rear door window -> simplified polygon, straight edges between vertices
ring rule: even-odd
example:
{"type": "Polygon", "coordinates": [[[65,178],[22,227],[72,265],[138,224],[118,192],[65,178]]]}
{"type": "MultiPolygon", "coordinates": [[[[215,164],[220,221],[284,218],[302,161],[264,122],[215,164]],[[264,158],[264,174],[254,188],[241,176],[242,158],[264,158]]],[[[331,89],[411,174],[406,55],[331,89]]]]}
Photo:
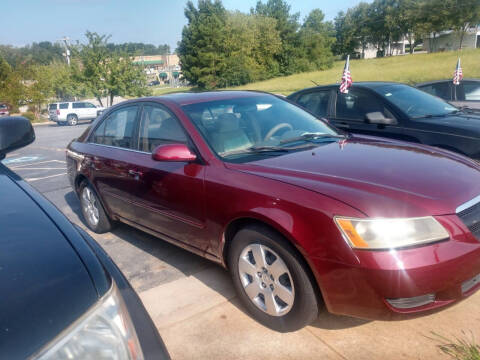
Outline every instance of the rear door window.
{"type": "Polygon", "coordinates": [[[135,145],[134,142],[134,135],[136,127],[136,121],[138,109],[138,106],[131,106],[119,109],[113,112],[106,118],[101,123],[94,132],[91,141],[94,143],[122,148],[133,149],[135,145]]]}
{"type": "Polygon", "coordinates": [[[311,92],[304,94],[300,95],[297,101],[298,104],[315,114],[321,117],[326,117],[328,113],[328,107],[329,103],[330,91],[321,91],[311,92]]]}
{"type": "Polygon", "coordinates": [[[56,103],[54,104],[50,104],[49,106],[49,110],[56,110],[57,108],[57,104],[56,103]]]}
{"type": "Polygon", "coordinates": [[[73,103],[72,106],[73,109],[78,109],[85,108],[85,103],[73,103]]]}
{"type": "Polygon", "coordinates": [[[61,103],[59,107],[61,109],[68,109],[68,105],[70,104],[67,103],[61,103]]]}

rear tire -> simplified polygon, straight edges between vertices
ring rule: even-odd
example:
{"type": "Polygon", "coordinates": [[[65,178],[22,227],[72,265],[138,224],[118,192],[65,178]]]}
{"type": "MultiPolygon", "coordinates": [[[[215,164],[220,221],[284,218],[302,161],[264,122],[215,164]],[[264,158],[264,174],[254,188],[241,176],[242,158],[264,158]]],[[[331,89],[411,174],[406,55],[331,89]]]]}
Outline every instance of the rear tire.
{"type": "Polygon", "coordinates": [[[67,122],[69,126],[74,126],[78,124],[78,117],[76,115],[72,114],[71,114],[67,116],[67,122]]]}
{"type": "Polygon", "coordinates": [[[233,282],[238,295],[247,309],[257,321],[274,330],[282,332],[296,331],[313,322],[318,316],[318,301],[314,287],[300,257],[291,244],[278,234],[267,227],[259,225],[249,225],[239,230],[233,238],[228,257],[228,262],[233,282]]]}
{"type": "Polygon", "coordinates": [[[85,180],[80,186],[79,191],[79,195],[81,206],[82,214],[87,225],[94,232],[99,234],[104,233],[109,231],[113,228],[113,224],[107,215],[99,199],[97,194],[93,188],[85,180]]]}

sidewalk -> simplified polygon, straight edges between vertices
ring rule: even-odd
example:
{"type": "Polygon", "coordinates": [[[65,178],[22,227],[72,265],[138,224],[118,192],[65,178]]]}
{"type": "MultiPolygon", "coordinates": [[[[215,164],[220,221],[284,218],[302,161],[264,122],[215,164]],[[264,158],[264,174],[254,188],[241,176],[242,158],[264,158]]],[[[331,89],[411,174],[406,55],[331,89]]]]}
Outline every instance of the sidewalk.
{"type": "Polygon", "coordinates": [[[480,330],[480,292],[462,302],[440,312],[419,318],[392,322],[368,321],[323,313],[313,325],[296,332],[284,334],[272,331],[262,326],[247,315],[236,297],[227,272],[216,266],[190,276],[150,289],[139,294],[156,325],[173,359],[346,359],[350,360],[397,359],[449,359],[437,349],[435,340],[430,339],[433,332],[449,338],[463,337],[462,330],[478,334],[480,330]]]}

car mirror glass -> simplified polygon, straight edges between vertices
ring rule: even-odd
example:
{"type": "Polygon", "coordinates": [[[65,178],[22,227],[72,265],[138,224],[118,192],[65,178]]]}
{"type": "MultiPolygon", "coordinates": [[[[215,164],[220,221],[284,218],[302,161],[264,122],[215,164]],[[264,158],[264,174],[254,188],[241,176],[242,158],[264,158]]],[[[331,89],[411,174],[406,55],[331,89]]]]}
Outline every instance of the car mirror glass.
{"type": "Polygon", "coordinates": [[[389,118],[386,118],[382,112],[370,112],[365,115],[366,119],[366,122],[372,124],[379,124],[388,125],[395,124],[397,120],[389,118]]]}

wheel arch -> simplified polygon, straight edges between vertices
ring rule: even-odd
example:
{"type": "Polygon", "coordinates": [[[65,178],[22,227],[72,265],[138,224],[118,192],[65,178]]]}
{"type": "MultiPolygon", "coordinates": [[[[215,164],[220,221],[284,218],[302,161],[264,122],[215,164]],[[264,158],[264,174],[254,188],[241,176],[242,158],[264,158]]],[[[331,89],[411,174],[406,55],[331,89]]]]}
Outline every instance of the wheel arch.
{"type": "Polygon", "coordinates": [[[256,225],[265,227],[281,236],[290,246],[292,251],[296,253],[306,271],[309,278],[315,290],[319,304],[324,302],[322,292],[320,288],[317,275],[311,263],[310,263],[305,255],[305,251],[291,236],[288,232],[278,225],[268,219],[263,219],[253,216],[243,216],[230,221],[225,228],[222,237],[223,248],[221,253],[223,265],[228,269],[229,268],[228,259],[230,248],[236,233],[243,228],[250,225],[256,225]]]}

